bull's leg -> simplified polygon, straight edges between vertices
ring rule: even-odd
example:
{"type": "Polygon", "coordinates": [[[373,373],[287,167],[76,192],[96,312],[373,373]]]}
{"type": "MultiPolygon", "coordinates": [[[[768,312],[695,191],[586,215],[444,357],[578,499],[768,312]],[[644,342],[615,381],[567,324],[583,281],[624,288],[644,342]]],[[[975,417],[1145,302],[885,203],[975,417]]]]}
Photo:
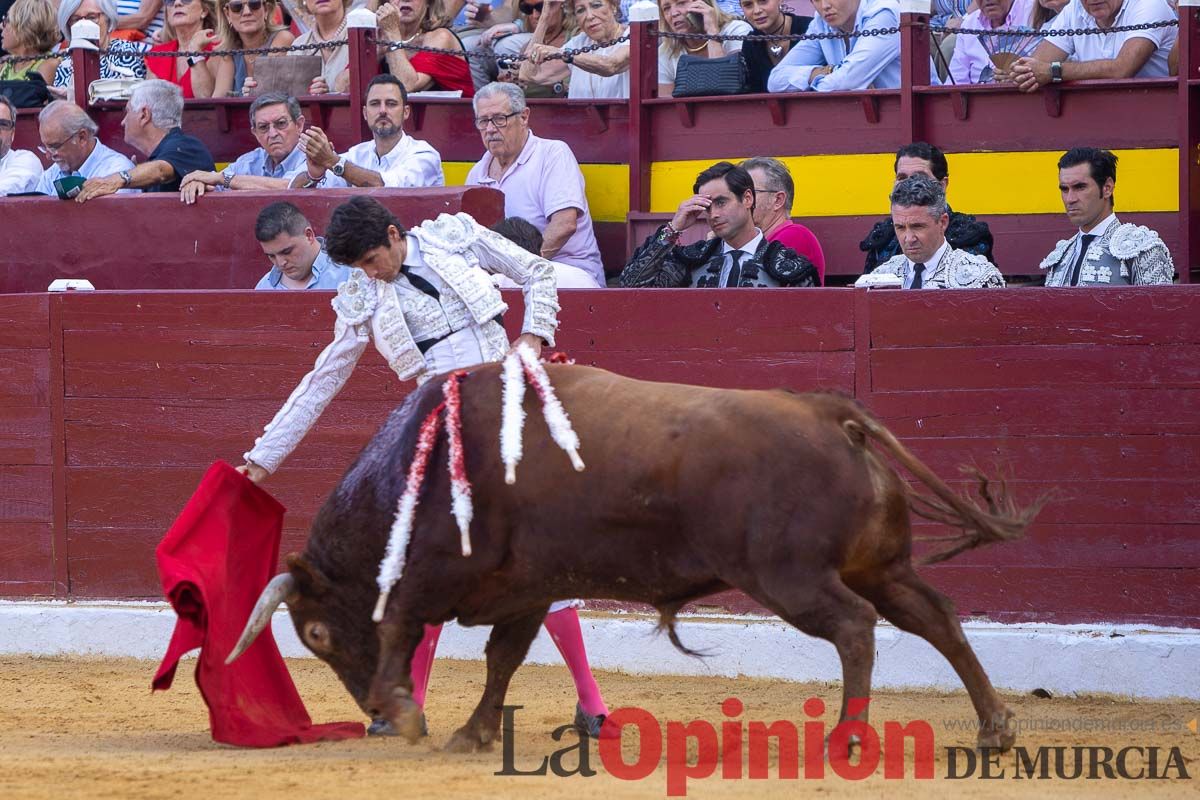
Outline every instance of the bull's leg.
{"type": "Polygon", "coordinates": [[[421,621],[412,619],[406,615],[396,615],[401,621],[385,621],[378,626],[380,641],[380,657],[367,700],[367,711],[374,720],[386,719],[397,733],[413,744],[421,736],[425,728],[422,708],[413,698],[413,684],[411,669],[414,654],[425,633],[425,627],[421,621]]]}
{"type": "Polygon", "coordinates": [[[912,633],[928,641],[949,661],[965,685],[979,718],[978,747],[998,748],[1006,752],[1015,742],[1016,732],[1012,722],[1014,715],[996,692],[962,631],[953,603],[922,580],[908,564],[889,569],[882,581],[873,581],[862,585],[852,581],[852,587],[873,603],[881,615],[902,630],[912,633]]]}
{"type": "Polygon", "coordinates": [[[467,723],[455,731],[445,748],[453,752],[471,752],[490,749],[499,732],[503,704],[512,676],[523,661],[542,624],[547,609],[493,626],[486,649],[487,665],[486,685],[481,699],[467,723]]]}
{"type": "Polygon", "coordinates": [[[829,641],[836,647],[843,669],[843,696],[839,721],[855,720],[868,721],[867,703],[856,704],[851,701],[869,699],[874,655],[874,629],[878,616],[871,604],[849,589],[836,574],[822,580],[812,580],[811,576],[799,577],[790,574],[781,585],[754,592],[753,596],[788,622],[806,634],[829,641]]]}

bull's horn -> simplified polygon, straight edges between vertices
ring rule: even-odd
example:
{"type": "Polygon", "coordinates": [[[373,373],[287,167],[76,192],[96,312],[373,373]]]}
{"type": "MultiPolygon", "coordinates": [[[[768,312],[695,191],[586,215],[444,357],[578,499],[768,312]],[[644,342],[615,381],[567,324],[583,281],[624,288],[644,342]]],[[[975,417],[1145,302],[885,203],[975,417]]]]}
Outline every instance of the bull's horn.
{"type": "Polygon", "coordinates": [[[230,665],[246,651],[270,622],[273,614],[280,604],[287,601],[288,597],[295,593],[297,589],[296,579],[289,571],[274,577],[263,590],[253,610],[245,628],[235,647],[225,661],[225,665],[230,665]]]}

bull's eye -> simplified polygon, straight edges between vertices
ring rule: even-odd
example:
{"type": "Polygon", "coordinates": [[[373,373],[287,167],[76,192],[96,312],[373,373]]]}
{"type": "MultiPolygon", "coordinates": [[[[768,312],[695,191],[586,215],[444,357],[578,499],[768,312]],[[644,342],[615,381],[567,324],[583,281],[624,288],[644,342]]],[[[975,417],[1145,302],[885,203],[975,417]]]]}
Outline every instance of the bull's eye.
{"type": "Polygon", "coordinates": [[[319,621],[308,621],[304,627],[304,638],[307,645],[317,651],[326,651],[330,649],[329,634],[327,626],[323,623],[319,621]]]}

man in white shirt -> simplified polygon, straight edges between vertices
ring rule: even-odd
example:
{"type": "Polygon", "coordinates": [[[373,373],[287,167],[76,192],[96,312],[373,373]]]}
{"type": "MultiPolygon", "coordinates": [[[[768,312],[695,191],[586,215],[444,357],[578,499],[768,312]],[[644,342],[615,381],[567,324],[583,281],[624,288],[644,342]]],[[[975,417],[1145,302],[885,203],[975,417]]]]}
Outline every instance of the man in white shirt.
{"type": "Polygon", "coordinates": [[[985,257],[952,248],[945,237],[950,215],[941,183],[923,174],[916,174],[896,184],[890,197],[892,219],[902,252],[877,267],[870,274],[899,276],[904,289],[982,288],[1003,287],[1004,281],[999,271],[985,257]]]}
{"type": "Polygon", "coordinates": [[[402,128],[408,117],[407,92],[397,77],[382,73],[371,80],[366,91],[363,114],[372,132],[373,140],[356,145],[339,156],[327,136],[320,128],[310,127],[300,135],[299,144],[307,159],[306,169],[298,174],[291,183],[292,188],[312,188],[379,187],[402,188],[441,186],[445,184],[440,154],[427,143],[408,136],[402,128]]]}
{"type": "MultiPolygon", "coordinates": [[[[77,176],[86,179],[106,176],[132,170],[134,166],[129,158],[100,142],[97,137],[98,126],[83,109],[69,101],[59,100],[48,104],[39,114],[39,132],[42,143],[41,149],[54,161],[40,176],[36,191],[43,194],[56,195],[55,181],[63,177],[77,176]]],[[[137,189],[123,189],[119,193],[137,193],[137,189]]]]}
{"type": "Polygon", "coordinates": [[[870,88],[891,89],[900,87],[900,42],[898,34],[852,37],[843,35],[855,30],[868,30],[899,27],[899,6],[897,0],[823,0],[814,5],[819,15],[809,26],[807,34],[824,34],[833,38],[798,41],[771,72],[767,82],[769,92],[789,92],[815,90],[821,92],[861,90],[870,88]]]}
{"type": "Polygon", "coordinates": [[[305,122],[296,98],[280,93],[266,93],[256,97],[249,110],[251,129],[260,146],[243,155],[220,172],[197,170],[185,176],[180,190],[181,200],[186,204],[193,204],[197,198],[210,190],[286,190],[292,179],[303,171],[306,165],[305,154],[298,144],[305,122]]]}
{"type": "Polygon", "coordinates": [[[0,196],[30,192],[34,191],[42,172],[41,163],[35,154],[29,151],[12,149],[15,133],[17,113],[15,106],[7,96],[0,94],[0,196]]]}
{"type": "Polygon", "coordinates": [[[530,111],[521,88],[515,84],[494,82],[482,87],[474,97],[475,123],[487,152],[468,174],[465,184],[494,187],[505,195],[505,216],[523,218],[535,226],[544,236],[540,256],[555,262],[559,288],[598,288],[605,285],[603,267],[589,212],[583,175],[567,143],[536,137],[529,128],[530,111]]]}
{"type": "Polygon", "coordinates": [[[1169,251],[1157,233],[1143,226],[1119,222],[1114,210],[1117,157],[1109,151],[1080,146],[1069,151],[1059,159],[1059,188],[1068,218],[1079,230],[1069,239],[1059,241],[1054,249],[1039,265],[1045,272],[1045,286],[1056,287],[1130,285],[1170,285],[1174,279],[1175,268],[1169,251]]]}
{"type": "Polygon", "coordinates": [[[1049,36],[1037,47],[1032,56],[1019,59],[1012,65],[1013,81],[1021,91],[1033,92],[1050,83],[1078,80],[1165,77],[1169,75],[1168,57],[1178,35],[1178,28],[1174,25],[1147,29],[1109,33],[1093,33],[1098,29],[1173,21],[1177,18],[1166,0],[1090,0],[1085,4],[1080,0],[1073,0],[1048,24],[1046,31],[1085,30],[1087,34],[1049,36]]]}

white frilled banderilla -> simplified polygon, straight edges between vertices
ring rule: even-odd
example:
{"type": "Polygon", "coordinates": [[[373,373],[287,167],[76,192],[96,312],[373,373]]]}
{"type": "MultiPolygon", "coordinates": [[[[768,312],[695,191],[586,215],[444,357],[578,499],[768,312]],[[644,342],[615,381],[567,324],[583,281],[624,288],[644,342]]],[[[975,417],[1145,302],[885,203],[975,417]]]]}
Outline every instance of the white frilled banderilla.
{"type": "MultiPolygon", "coordinates": [[[[463,456],[460,381],[470,373],[461,370],[452,374],[443,386],[443,402],[433,409],[422,423],[414,452],[378,576],[379,596],[372,617],[376,623],[382,621],[390,591],[402,574],[420,492],[424,480],[429,458],[437,438],[439,418],[444,410],[452,495],[452,511],[460,531],[463,557],[472,555],[469,529],[473,516],[470,483],[466,475],[463,456]]],[[[541,362],[527,345],[522,344],[506,357],[503,366],[503,414],[500,435],[500,450],[505,469],[505,482],[511,486],[516,480],[516,468],[522,457],[522,439],[525,416],[523,405],[527,380],[531,384],[542,403],[544,416],[552,438],[568,455],[575,470],[580,472],[586,467],[579,454],[580,442],[541,362]]]]}

